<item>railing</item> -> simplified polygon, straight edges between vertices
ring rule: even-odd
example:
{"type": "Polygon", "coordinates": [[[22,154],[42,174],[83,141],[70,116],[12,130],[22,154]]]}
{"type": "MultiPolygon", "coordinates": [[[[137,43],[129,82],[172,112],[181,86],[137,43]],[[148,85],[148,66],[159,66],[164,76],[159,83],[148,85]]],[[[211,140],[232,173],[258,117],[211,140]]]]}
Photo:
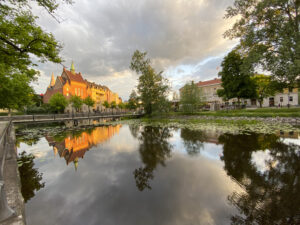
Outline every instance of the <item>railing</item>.
{"type": "Polygon", "coordinates": [[[19,115],[8,117],[10,116],[2,116],[0,117],[0,121],[7,121],[12,120],[13,122],[30,121],[48,121],[46,120],[52,121],[56,121],[76,119],[90,119],[102,117],[119,117],[130,116],[134,116],[143,115],[141,114],[143,113],[139,112],[111,111],[113,112],[93,112],[79,113],[59,114],[43,114],[23,115],[19,115]]]}
{"type": "Polygon", "coordinates": [[[14,215],[15,215],[15,212],[8,206],[6,194],[4,187],[5,186],[4,177],[3,177],[5,161],[7,160],[7,157],[11,157],[8,151],[9,137],[12,125],[12,121],[10,120],[8,124],[5,128],[0,139],[0,222],[5,220],[9,218],[14,215]]]}

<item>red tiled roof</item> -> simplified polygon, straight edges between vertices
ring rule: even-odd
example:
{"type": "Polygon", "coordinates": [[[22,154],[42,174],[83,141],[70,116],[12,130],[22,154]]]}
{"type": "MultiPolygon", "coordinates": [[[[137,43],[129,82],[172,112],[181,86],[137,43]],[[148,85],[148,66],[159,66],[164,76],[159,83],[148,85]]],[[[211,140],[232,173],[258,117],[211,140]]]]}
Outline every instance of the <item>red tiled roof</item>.
{"type": "Polygon", "coordinates": [[[205,81],[201,81],[197,83],[197,86],[201,87],[199,86],[204,86],[216,84],[221,84],[222,83],[221,79],[215,78],[216,79],[205,81]]]}
{"type": "Polygon", "coordinates": [[[70,81],[74,81],[82,83],[85,83],[84,79],[82,77],[81,73],[78,73],[72,74],[72,72],[67,70],[64,68],[64,72],[65,72],[70,81]]]}

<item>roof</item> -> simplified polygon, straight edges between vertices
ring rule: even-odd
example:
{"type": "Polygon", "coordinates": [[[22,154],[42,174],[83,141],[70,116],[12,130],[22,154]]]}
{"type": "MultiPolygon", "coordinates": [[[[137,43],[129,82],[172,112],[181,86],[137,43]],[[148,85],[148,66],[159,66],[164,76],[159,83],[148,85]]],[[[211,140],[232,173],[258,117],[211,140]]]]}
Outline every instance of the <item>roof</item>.
{"type": "Polygon", "coordinates": [[[212,80],[203,81],[199,81],[197,84],[197,86],[202,87],[200,86],[205,86],[217,84],[221,84],[222,83],[221,79],[216,78],[212,80]]]}
{"type": "Polygon", "coordinates": [[[66,74],[68,78],[70,81],[74,81],[82,83],[85,83],[84,79],[82,77],[81,73],[77,73],[73,74],[72,72],[67,70],[64,68],[64,70],[63,70],[66,74]]]}

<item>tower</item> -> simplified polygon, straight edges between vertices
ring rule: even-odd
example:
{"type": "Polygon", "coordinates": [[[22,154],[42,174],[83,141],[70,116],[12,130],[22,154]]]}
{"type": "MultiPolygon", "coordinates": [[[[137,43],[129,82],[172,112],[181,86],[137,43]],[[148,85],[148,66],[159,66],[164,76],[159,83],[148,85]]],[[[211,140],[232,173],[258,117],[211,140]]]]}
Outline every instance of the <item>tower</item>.
{"type": "Polygon", "coordinates": [[[72,60],[71,69],[70,70],[72,74],[75,74],[75,70],[74,63],[72,60]]]}
{"type": "Polygon", "coordinates": [[[55,80],[53,72],[52,74],[50,83],[49,88],[54,86],[55,84],[55,80]]]}

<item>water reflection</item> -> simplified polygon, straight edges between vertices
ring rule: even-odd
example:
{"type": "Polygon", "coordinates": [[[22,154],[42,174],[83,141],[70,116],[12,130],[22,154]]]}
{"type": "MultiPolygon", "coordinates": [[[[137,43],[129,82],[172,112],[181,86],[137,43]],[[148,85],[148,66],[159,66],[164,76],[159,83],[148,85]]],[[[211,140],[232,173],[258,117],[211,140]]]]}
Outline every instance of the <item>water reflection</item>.
{"type": "Polygon", "coordinates": [[[42,176],[43,174],[39,172],[38,171],[34,166],[35,165],[34,160],[35,157],[31,154],[27,154],[27,153],[23,151],[23,152],[19,154],[18,158],[18,162],[19,170],[21,181],[21,190],[25,203],[36,195],[34,193],[42,188],[44,188],[45,184],[42,180],[42,176]]]}
{"type": "Polygon", "coordinates": [[[232,224],[300,224],[300,147],[295,145],[286,145],[277,135],[262,135],[258,134],[246,135],[232,135],[226,134],[219,137],[219,142],[225,145],[222,159],[225,163],[225,169],[228,175],[238,182],[244,190],[243,192],[233,192],[228,198],[230,202],[239,209],[240,214],[231,216],[232,224]]]}
{"type": "MultiPolygon", "coordinates": [[[[168,157],[170,157],[170,153],[172,149],[172,145],[167,140],[172,136],[169,128],[154,127],[146,126],[141,129],[140,134],[138,138],[140,142],[139,149],[140,156],[142,161],[144,165],[140,167],[134,171],[134,176],[136,183],[137,188],[142,192],[145,188],[152,189],[149,183],[154,177],[153,172],[158,165],[159,164],[165,167],[165,162],[168,157]]],[[[137,136],[136,130],[139,128],[131,126],[130,130],[133,136],[137,136]]]]}
{"type": "Polygon", "coordinates": [[[119,132],[121,125],[117,125],[115,126],[105,126],[87,129],[83,131],[84,130],[66,132],[62,134],[54,136],[46,136],[46,140],[47,140],[50,146],[53,146],[54,155],[59,155],[59,157],[64,158],[68,166],[72,161],[76,171],[78,167],[79,159],[84,157],[85,153],[92,147],[107,141],[113,136],[119,132]]]}
{"type": "Polygon", "coordinates": [[[203,142],[205,141],[207,137],[203,131],[197,130],[196,131],[185,128],[183,129],[181,129],[181,137],[183,140],[184,145],[186,150],[188,154],[194,156],[194,155],[198,155],[200,152],[200,151],[204,146],[203,142]]]}

